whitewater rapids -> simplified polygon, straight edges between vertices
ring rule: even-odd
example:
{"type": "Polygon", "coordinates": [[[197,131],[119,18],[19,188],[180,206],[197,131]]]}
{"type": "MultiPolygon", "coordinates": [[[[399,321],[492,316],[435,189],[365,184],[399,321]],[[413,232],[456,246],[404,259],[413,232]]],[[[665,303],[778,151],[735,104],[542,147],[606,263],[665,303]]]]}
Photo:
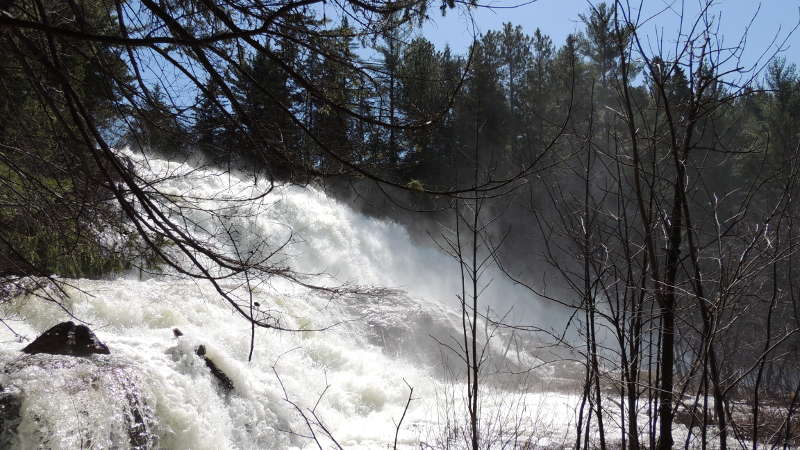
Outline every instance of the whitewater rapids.
{"type": "MultiPolygon", "coordinates": [[[[66,311],[87,323],[113,352],[103,363],[113,367],[124,362],[156,420],[153,430],[162,449],[256,449],[317,448],[298,408],[310,419],[318,418],[331,437],[318,426],[313,429],[323,448],[335,447],[372,449],[391,447],[412,386],[413,398],[399,431],[398,448],[462,448],[459,429],[467,424],[458,359],[440,343],[459,336],[457,263],[433,247],[416,247],[402,225],[363,216],[314,188],[282,186],[255,202],[241,203],[241,199],[256,196],[267,189],[247,177],[123,152],[136,163],[137,173],[175,201],[170,207],[174,218],[183,213],[185,230],[223,252],[267,252],[288,243],[273,259],[302,272],[322,274],[312,278],[322,284],[352,283],[393,289],[384,295],[331,298],[278,279],[256,280],[251,291],[262,312],[278,319],[282,328],[326,330],[295,332],[257,329],[252,362],[248,362],[250,326],[223,301],[209,282],[191,280],[169,271],[160,274],[128,273],[111,280],[61,279],[65,284],[64,308],[31,294],[0,305],[1,315],[16,334],[4,328],[0,334],[0,363],[5,366],[19,362],[24,344],[55,324],[70,319],[66,311]],[[236,390],[225,396],[194,348],[203,344],[209,358],[231,378],[236,390]],[[174,338],[172,328],[179,328],[184,336],[174,338]]],[[[35,367],[0,374],[0,385],[23,389],[22,419],[13,445],[22,448],[79,448],[89,442],[97,448],[130,448],[114,409],[122,394],[103,385],[105,379],[80,364],[55,371],[35,367]]],[[[527,439],[532,447],[546,448],[571,438],[570,426],[575,421],[575,395],[542,392],[557,376],[552,365],[540,366],[542,359],[498,335],[490,348],[498,357],[491,368],[537,369],[513,380],[505,378],[486,388],[483,412],[500,445],[511,447],[527,439]]],[[[524,298],[528,302],[519,315],[536,316],[534,298],[497,279],[483,296],[499,311],[524,298]]],[[[249,301],[249,293],[240,278],[221,282],[234,297],[249,301]]]]}

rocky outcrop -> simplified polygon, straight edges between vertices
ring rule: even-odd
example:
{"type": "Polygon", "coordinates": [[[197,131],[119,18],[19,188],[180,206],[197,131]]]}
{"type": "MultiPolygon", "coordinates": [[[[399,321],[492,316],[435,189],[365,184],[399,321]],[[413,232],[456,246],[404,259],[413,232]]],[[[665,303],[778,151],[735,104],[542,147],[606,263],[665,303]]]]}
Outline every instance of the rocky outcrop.
{"type": "Polygon", "coordinates": [[[52,355],[41,353],[10,361],[0,371],[0,382],[3,388],[0,392],[0,448],[127,448],[139,450],[159,449],[158,426],[155,414],[153,394],[145,389],[142,375],[137,368],[118,358],[107,356],[95,358],[80,358],[64,355],[52,355]]]}
{"type": "Polygon", "coordinates": [[[8,438],[15,434],[21,421],[21,416],[22,396],[20,390],[11,389],[4,387],[0,387],[0,448],[9,448],[10,443],[8,438]]]}
{"type": "Polygon", "coordinates": [[[94,354],[110,354],[108,347],[100,341],[90,329],[84,325],[77,325],[71,321],[67,321],[56,325],[46,331],[21,351],[30,354],[37,354],[42,353],[56,355],[83,356],[88,356],[94,354]]]}
{"type": "MultiPolygon", "coordinates": [[[[211,373],[217,380],[221,388],[227,393],[233,391],[234,385],[229,376],[214,363],[211,359],[206,356],[206,346],[201,344],[202,345],[197,346],[195,350],[196,355],[203,359],[207,368],[209,369],[211,373]]],[[[183,333],[180,329],[175,328],[172,330],[175,338],[180,339],[183,333]]]]}
{"type": "Polygon", "coordinates": [[[126,420],[129,443],[132,449],[145,450],[152,448],[156,448],[157,441],[157,437],[153,432],[156,421],[152,415],[152,412],[138,390],[138,387],[132,384],[127,384],[123,386],[127,403],[126,420]]]}
{"type": "Polygon", "coordinates": [[[68,322],[58,323],[21,350],[31,356],[15,359],[6,364],[0,372],[0,381],[3,387],[0,391],[0,448],[28,447],[33,448],[51,448],[72,447],[76,441],[94,447],[146,450],[158,448],[157,422],[153,410],[141,388],[142,380],[137,369],[121,359],[112,357],[84,358],[93,355],[109,355],[110,351],[87,326],[68,322]],[[25,429],[24,437],[18,433],[25,429]]]}
{"type": "Polygon", "coordinates": [[[196,354],[202,358],[212,374],[218,381],[221,387],[227,392],[233,391],[234,387],[232,380],[220,369],[216,365],[213,361],[206,356],[206,350],[204,345],[199,345],[196,350],[196,354]]]}

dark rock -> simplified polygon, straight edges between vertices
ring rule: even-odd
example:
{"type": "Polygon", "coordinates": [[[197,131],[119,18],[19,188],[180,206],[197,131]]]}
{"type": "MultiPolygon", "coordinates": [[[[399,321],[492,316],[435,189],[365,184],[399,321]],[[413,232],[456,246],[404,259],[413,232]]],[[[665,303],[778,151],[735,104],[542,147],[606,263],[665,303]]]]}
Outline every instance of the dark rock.
{"type": "Polygon", "coordinates": [[[206,350],[204,345],[199,345],[196,350],[197,355],[204,359],[206,365],[214,376],[215,376],[223,389],[227,392],[233,391],[234,387],[232,380],[220,369],[216,365],[212,360],[205,356],[206,354],[206,350]]]}
{"type": "Polygon", "coordinates": [[[15,391],[5,388],[0,388],[0,446],[7,449],[9,443],[1,437],[15,434],[21,420],[21,411],[22,399],[19,391],[15,391]]]}
{"type": "Polygon", "coordinates": [[[75,325],[73,322],[69,321],[56,325],[45,332],[22,350],[23,352],[31,354],[43,353],[57,355],[82,356],[88,356],[92,354],[110,354],[108,347],[99,340],[89,328],[84,325],[75,325]]]}
{"type": "Polygon", "coordinates": [[[27,444],[24,448],[73,448],[66,445],[75,436],[80,436],[83,448],[129,448],[135,450],[154,450],[159,448],[158,423],[154,407],[149,403],[146,391],[142,390],[144,379],[138,369],[117,358],[77,358],[65,355],[38,354],[12,360],[3,367],[4,389],[0,390],[0,448],[22,448],[18,431],[24,433],[27,444]],[[70,401],[74,408],[74,416],[67,420],[59,414],[60,408],[47,408],[48,397],[57,402],[70,401]],[[35,422],[35,429],[21,430],[19,423],[35,422]],[[95,405],[99,395],[103,406],[95,405]],[[47,374],[42,377],[33,374],[47,374]]]}
{"type": "Polygon", "coordinates": [[[184,335],[183,334],[178,328],[175,328],[172,330],[175,337],[178,338],[184,335]]]}
{"type": "Polygon", "coordinates": [[[143,412],[148,408],[135,386],[127,385],[123,385],[128,406],[126,417],[129,441],[131,448],[136,450],[153,448],[157,441],[157,437],[151,430],[154,426],[153,420],[143,412]]]}

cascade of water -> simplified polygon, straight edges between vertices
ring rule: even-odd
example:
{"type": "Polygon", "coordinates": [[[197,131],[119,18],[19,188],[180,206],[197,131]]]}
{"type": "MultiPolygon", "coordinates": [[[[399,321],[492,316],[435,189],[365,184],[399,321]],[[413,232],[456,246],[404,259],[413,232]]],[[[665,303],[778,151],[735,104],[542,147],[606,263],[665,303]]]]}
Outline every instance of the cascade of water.
{"type": "MultiPolygon", "coordinates": [[[[313,278],[315,282],[332,285],[348,282],[403,290],[384,295],[334,299],[297,287],[282,279],[257,280],[251,292],[262,313],[278,318],[284,327],[302,329],[330,328],[323,332],[258,330],[253,361],[247,362],[251,329],[220,298],[210,284],[167,273],[144,280],[129,276],[111,280],[67,280],[65,306],[77,317],[88,322],[113,355],[93,355],[110,374],[126,373],[123,385],[138,384],[142,403],[155,420],[150,429],[160,447],[202,449],[307,447],[310,443],[304,419],[287,397],[308,416],[315,414],[344,448],[381,448],[391,443],[408,396],[407,382],[414,387],[414,397],[400,433],[400,445],[418,447],[420,442],[438,442],[460,424],[446,423],[464,414],[458,411],[462,393],[456,377],[442,377],[441,358],[449,352],[440,344],[458,335],[456,263],[435,249],[414,246],[404,228],[395,223],[364,217],[313,188],[280,186],[254,203],[239,201],[265,192],[245,177],[141,156],[127,151],[143,178],[160,181],[155,185],[172,203],[173,218],[180,212],[186,230],[224,252],[268,253],[289,241],[273,259],[306,273],[326,273],[313,278]],[[234,392],[225,393],[194,349],[204,344],[207,356],[233,381],[234,392]],[[173,337],[173,328],[179,328],[184,336],[173,337]]],[[[6,332],[0,346],[0,361],[13,370],[0,374],[0,385],[25,391],[14,444],[22,448],[79,448],[88,442],[98,447],[136,447],[124,432],[130,409],[118,406],[131,402],[118,376],[99,376],[85,364],[41,363],[20,356],[21,344],[6,332]]],[[[29,296],[1,305],[2,313],[17,333],[31,338],[68,316],[59,306],[29,296]]],[[[571,410],[566,400],[550,396],[549,422],[569,423],[571,410]]],[[[234,296],[250,299],[240,279],[221,282],[234,296]]],[[[486,294],[487,298],[520,295],[497,281],[486,294]]],[[[519,351],[513,356],[518,367],[533,367],[539,360],[519,351]]],[[[498,401],[494,409],[508,415],[508,399],[498,401]]],[[[508,353],[507,343],[497,339],[498,353],[508,353]]],[[[526,409],[527,419],[540,416],[526,409]]],[[[530,397],[524,404],[546,400],[530,397]]],[[[321,440],[331,441],[316,429],[321,440]]]]}

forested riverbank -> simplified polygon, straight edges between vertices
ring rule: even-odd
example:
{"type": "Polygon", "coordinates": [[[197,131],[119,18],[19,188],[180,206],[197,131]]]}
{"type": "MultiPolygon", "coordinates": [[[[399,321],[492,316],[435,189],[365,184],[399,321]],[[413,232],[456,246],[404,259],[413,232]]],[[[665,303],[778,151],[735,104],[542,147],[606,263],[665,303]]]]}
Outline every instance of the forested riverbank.
{"type": "MultiPolygon", "coordinates": [[[[724,36],[718,29],[723,3],[702,2],[700,9],[664,10],[675,26],[653,35],[641,11],[621,2],[594,3],[575,13],[576,31],[559,43],[531,26],[506,25],[477,35],[468,49],[438,48],[418,30],[433,15],[467,12],[486,5],[445,1],[239,2],[122,0],[0,2],[0,267],[5,315],[3,320],[17,340],[50,327],[14,315],[20,298],[53,303],[70,315],[73,280],[118,278],[196,280],[251,333],[247,359],[257,354],[256,331],[306,333],[320,325],[281,322],[265,302],[278,302],[282,294],[254,301],[257,285],[275,283],[341,302],[360,301],[364,311],[398,289],[412,292],[415,282],[394,273],[437,274],[420,282],[456,325],[451,332],[422,339],[460,363],[441,363],[459,382],[457,447],[490,448],[498,421],[481,407],[496,378],[511,379],[565,358],[579,370],[574,416],[561,443],[578,447],[670,448],[679,446],[722,447],[739,440],[749,446],[798,444],[800,309],[796,281],[798,152],[800,148],[800,73],[783,51],[798,40],[792,30],[743,30],[743,36],[724,36]],[[345,247],[320,252],[327,264],[319,267],[291,249],[300,242],[313,248],[315,240],[269,214],[277,193],[304,188],[353,213],[357,224],[372,222],[397,231],[398,240],[380,233],[372,245],[338,233],[368,257],[352,260],[345,247]],[[489,348],[519,348],[536,346],[535,360],[495,368],[483,359],[489,348]],[[412,246],[406,269],[389,255],[381,276],[337,277],[384,264],[373,257],[391,243],[412,246]],[[747,32],[776,35],[757,58],[744,58],[747,32]],[[547,342],[560,349],[548,359],[538,352],[547,342]],[[281,226],[267,229],[252,224],[269,218],[281,226]],[[26,333],[14,333],[16,319],[26,323],[26,333]]],[[[336,441],[319,419],[307,426],[336,441]]],[[[410,333],[417,345],[424,328],[383,330],[410,333]]],[[[379,352],[408,350],[397,342],[379,352]]],[[[325,227],[321,216],[302,226],[325,227]]]]}

